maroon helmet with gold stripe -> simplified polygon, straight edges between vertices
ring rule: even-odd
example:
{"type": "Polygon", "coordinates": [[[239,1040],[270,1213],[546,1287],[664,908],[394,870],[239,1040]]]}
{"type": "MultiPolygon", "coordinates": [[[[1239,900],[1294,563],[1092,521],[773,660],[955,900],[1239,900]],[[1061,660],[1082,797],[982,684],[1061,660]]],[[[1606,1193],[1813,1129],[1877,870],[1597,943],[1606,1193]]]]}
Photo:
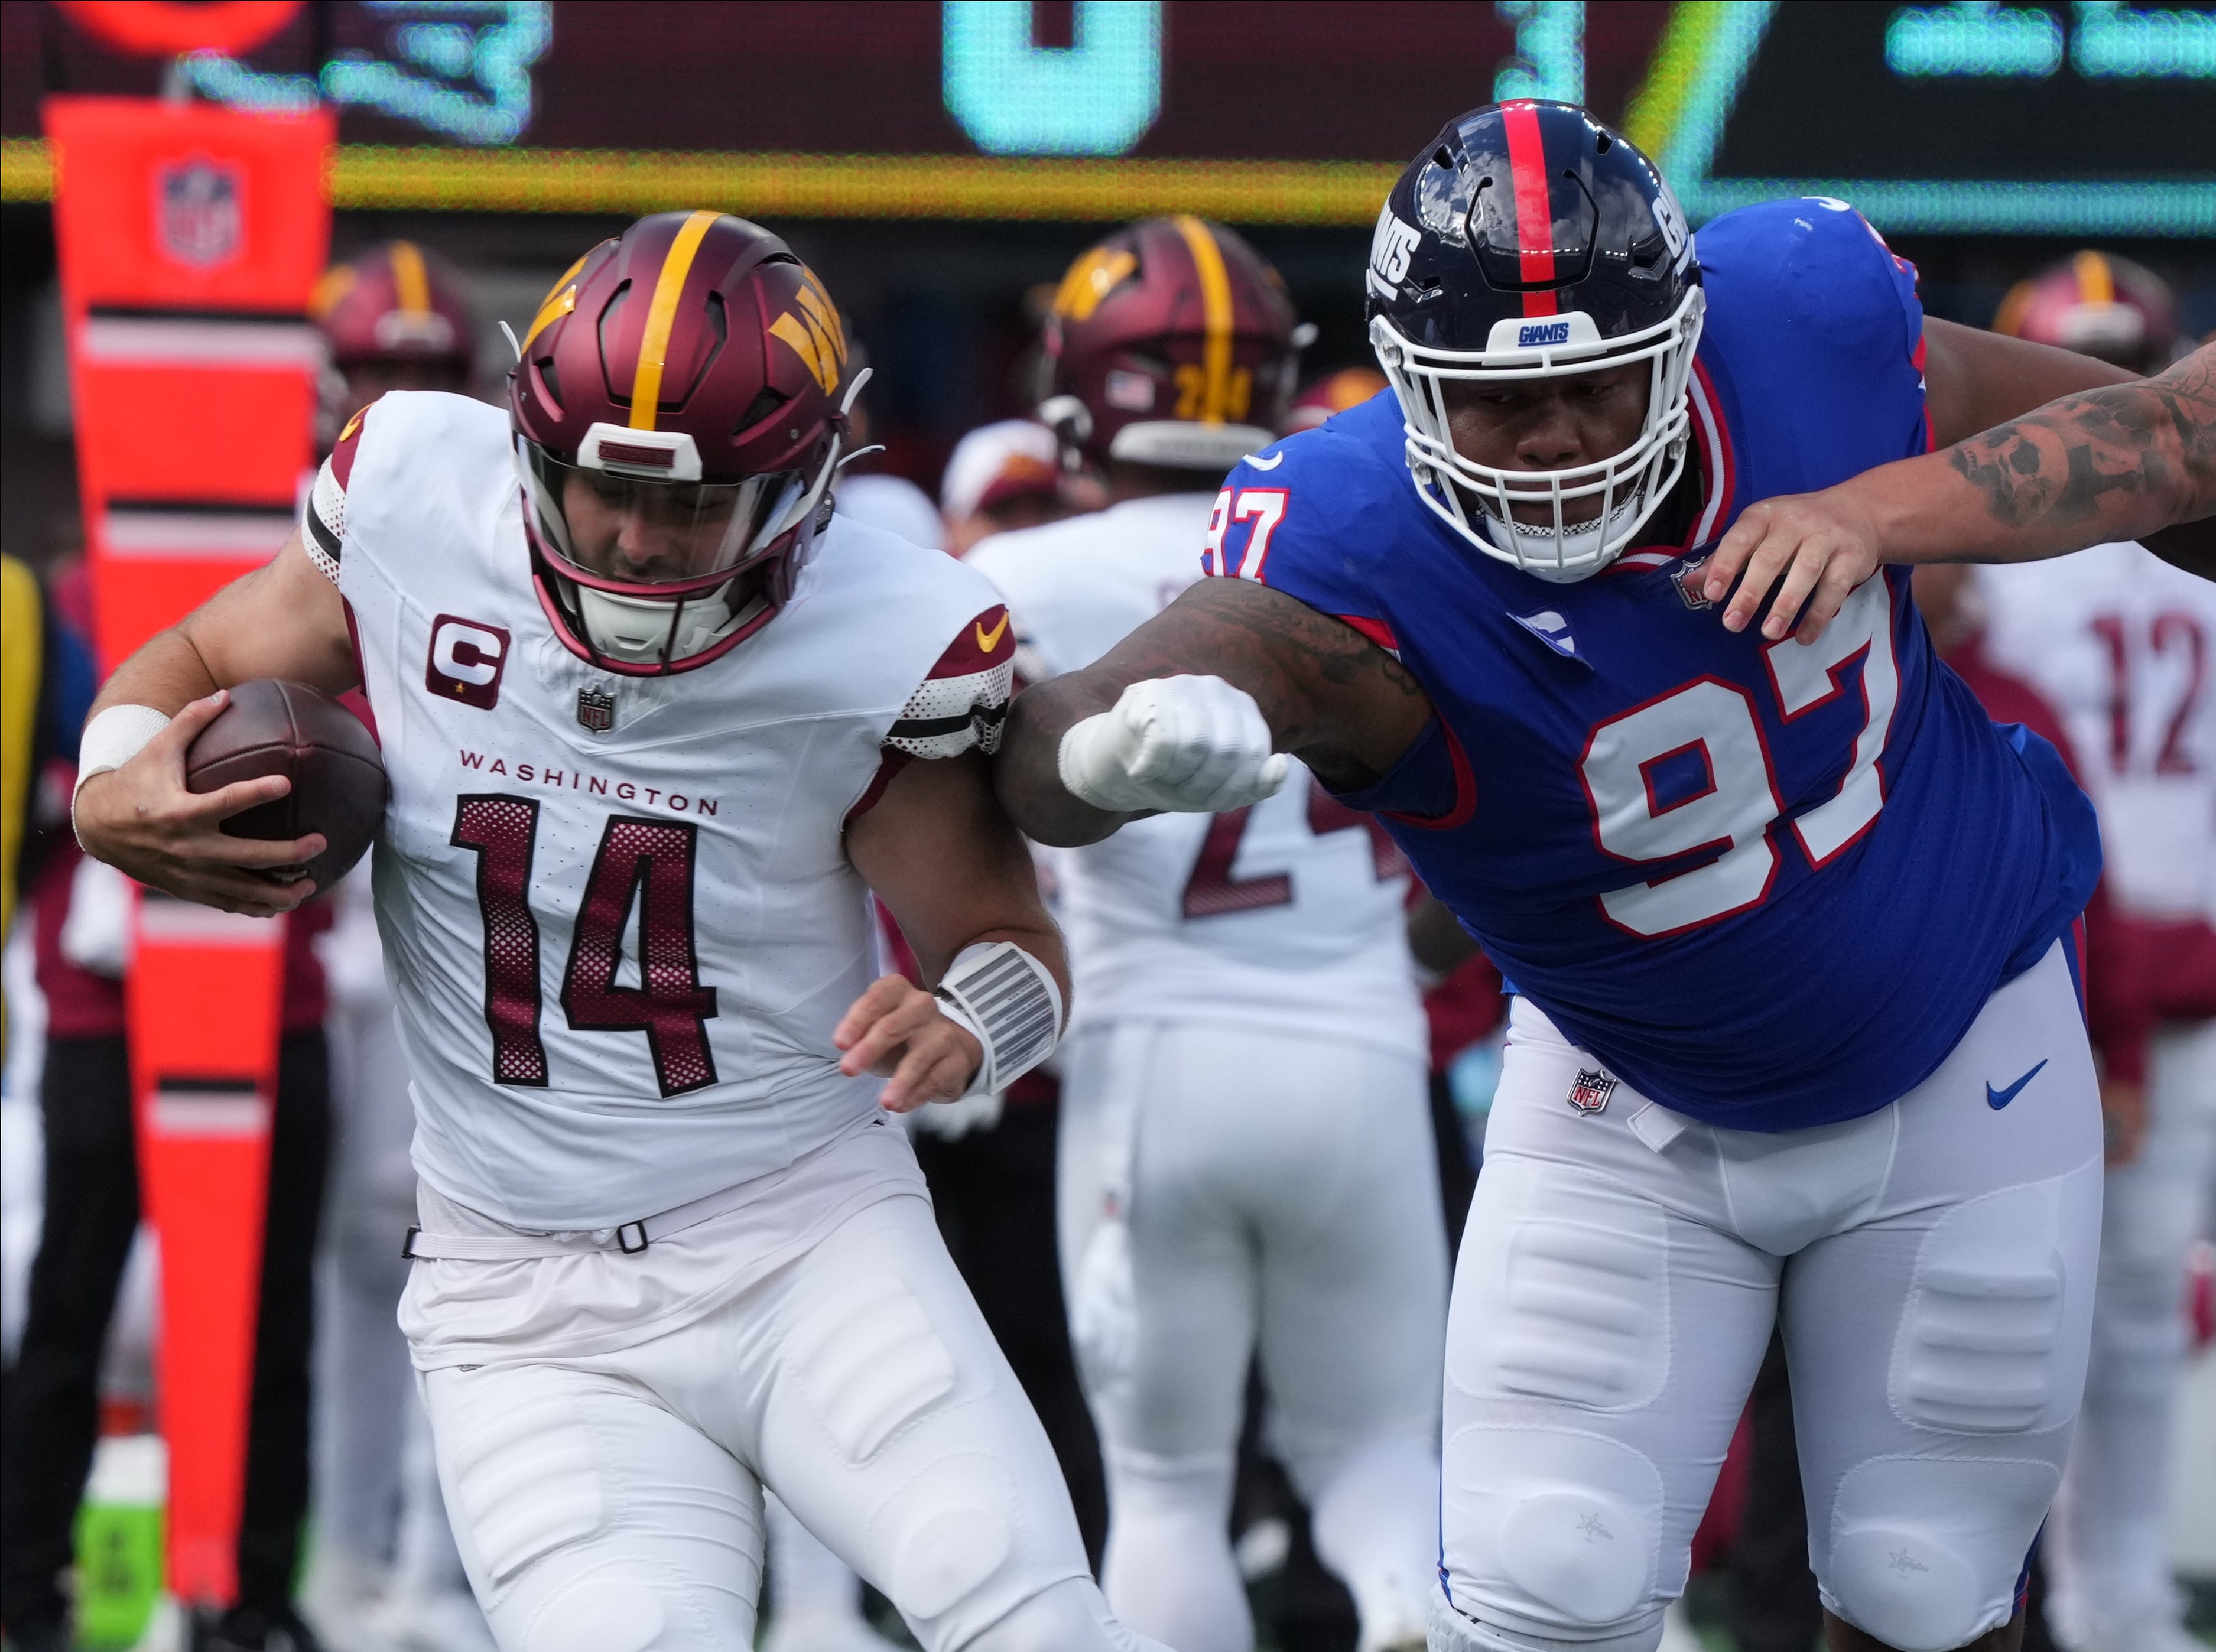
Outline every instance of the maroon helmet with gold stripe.
{"type": "Polygon", "coordinates": [[[333,361],[343,370],[362,362],[418,362],[444,365],[465,379],[474,358],[472,316],[463,279],[444,259],[406,240],[382,243],[330,268],[318,281],[309,310],[333,361]]]}
{"type": "Polygon", "coordinates": [[[2159,276],[2131,261],[2088,249],[2017,285],[2004,298],[1992,326],[1996,332],[2098,357],[2145,375],[2158,372],[2170,363],[2180,340],[2176,305],[2170,290],[2159,276]]]}
{"type": "Polygon", "coordinates": [[[611,672],[654,674],[692,668],[716,658],[765,624],[783,606],[822,519],[846,429],[841,391],[847,350],[840,319],[821,281],[773,234],[736,217],[700,211],[649,216],[587,254],[557,282],[534,318],[511,377],[510,397],[536,581],[542,603],[566,646],[611,672]]]}
{"type": "Polygon", "coordinates": [[[411,242],[398,240],[375,245],[324,272],[311,297],[309,313],[323,341],[328,365],[318,376],[317,449],[328,453],[348,419],[391,389],[466,391],[471,381],[476,356],[473,320],[465,279],[440,255],[411,242]]]}
{"type": "Polygon", "coordinates": [[[1076,260],[1062,281],[1043,331],[1046,382],[1038,416],[1089,458],[1222,471],[1274,439],[1293,384],[1302,332],[1279,275],[1234,232],[1195,217],[1146,219],[1117,230],[1076,260]]]}

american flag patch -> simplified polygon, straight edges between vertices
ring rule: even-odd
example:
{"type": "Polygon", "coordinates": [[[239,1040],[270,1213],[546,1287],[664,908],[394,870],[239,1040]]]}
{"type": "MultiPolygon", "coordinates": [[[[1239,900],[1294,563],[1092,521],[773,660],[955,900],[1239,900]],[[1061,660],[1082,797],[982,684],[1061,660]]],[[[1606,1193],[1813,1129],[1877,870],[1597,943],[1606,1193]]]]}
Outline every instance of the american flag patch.
{"type": "Polygon", "coordinates": [[[1568,1104],[1573,1110],[1584,1115],[1597,1114],[1604,1109],[1617,1084],[1616,1079],[1597,1069],[1584,1069],[1576,1073],[1567,1098],[1568,1104]]]}

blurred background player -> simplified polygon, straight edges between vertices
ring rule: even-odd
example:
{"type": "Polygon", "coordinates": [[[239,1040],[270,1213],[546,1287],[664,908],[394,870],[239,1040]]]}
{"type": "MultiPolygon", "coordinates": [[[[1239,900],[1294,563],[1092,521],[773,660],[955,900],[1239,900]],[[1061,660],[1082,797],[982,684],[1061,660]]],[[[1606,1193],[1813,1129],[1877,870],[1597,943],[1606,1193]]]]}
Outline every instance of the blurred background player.
{"type": "MultiPolygon", "coordinates": [[[[2108,991],[2133,999],[2148,1026],[2145,1059],[2111,1059],[2103,1080],[2111,1135],[2091,1360],[2082,1413],[2043,1550],[2051,1584],[2049,1624],[2068,1652],[2182,1652],[2198,1644],[2186,1634],[2166,1537],[2176,1409],[2188,1338],[2182,1302],[2188,1251],[2203,1221],[2216,1153],[2216,588],[2132,544],[2114,544],[2053,561],[1979,568],[1976,592],[1987,617],[1984,648],[1994,663],[2032,682],[2061,714],[2078,759],[2077,775],[2099,810],[2107,888],[2122,943],[2108,991]]],[[[2183,352],[2172,294],[2156,275],[2127,260],[2088,249],[2017,286],[2002,304],[1995,330],[2100,357],[2141,374],[2158,373],[2183,352]]]]}
{"type": "Polygon", "coordinates": [[[397,240],[379,244],[325,272],[311,299],[311,314],[324,344],[329,365],[320,386],[317,454],[329,453],[347,419],[391,389],[466,392],[473,378],[476,353],[473,310],[463,278],[446,260],[410,241],[397,240]]]}
{"type": "MultiPolygon", "coordinates": [[[[330,896],[335,922],[317,949],[328,970],[333,1137],[325,1217],[317,1265],[318,1346],[314,1436],[315,1539],[303,1603],[335,1652],[490,1645],[451,1536],[428,1449],[410,1439],[422,1430],[406,1344],[395,1317],[409,1267],[393,1239],[414,1219],[413,1108],[369,892],[370,867],[366,861],[330,896]]],[[[318,285],[311,310],[329,362],[319,387],[317,450],[325,456],[348,420],[391,390],[470,390],[475,379],[475,307],[464,277],[446,259],[409,241],[379,243],[329,270],[318,285]]]]}
{"type": "Polygon", "coordinates": [[[1353,365],[1328,374],[1308,384],[1291,402],[1284,422],[1284,433],[1290,434],[1314,428],[1337,415],[1358,406],[1388,387],[1384,374],[1372,367],[1353,365]]]}
{"type": "MultiPolygon", "coordinates": [[[[927,549],[945,549],[940,519],[928,495],[917,483],[902,476],[870,469],[872,455],[881,451],[873,443],[866,391],[857,394],[847,411],[853,456],[834,482],[837,510],[850,519],[887,531],[927,549]]],[[[869,372],[867,352],[859,341],[849,341],[846,371],[851,383],[863,379],[869,372]]]]}
{"type": "MultiPolygon", "coordinates": [[[[1271,1445],[1312,1513],[1315,1549],[1355,1597],[1363,1649],[1419,1646],[1436,1534],[1437,1436],[1447,1262],[1425,1080],[1425,1032],[1403,931],[1407,863],[1386,839],[1296,774],[1275,798],[1223,815],[1157,817],[1055,862],[1076,985],[1060,1156],[1061,1255],[1079,1361],[1101,1436],[1110,1498],[1104,1587],[1122,1618],[1185,1652],[1246,1652],[1254,1630],[1227,1530],[1249,1362],[1259,1348],[1271,1445]]],[[[1106,510],[985,541],[970,558],[1008,598],[1022,678],[1034,682],[1088,665],[1199,578],[1199,551],[1229,507],[1212,488],[1223,470],[1274,439],[1294,378],[1300,330],[1277,273],[1228,229],[1185,217],[1148,220],[1114,233],[1070,267],[1045,326],[1043,421],[1106,478],[1106,510]]]]}
{"type": "Polygon", "coordinates": [[[945,550],[961,557],[991,535],[1058,520],[1081,508],[1098,508],[1105,500],[1097,496],[1098,481],[1066,471],[1054,431],[1033,419],[1013,419],[994,422],[965,433],[951,452],[940,486],[940,512],[945,525],[945,550]],[[1079,504],[1076,482],[1087,496],[1079,504]]]}
{"type": "Polygon", "coordinates": [[[12,556],[0,557],[0,941],[11,935],[20,889],[35,873],[59,818],[42,818],[40,783],[50,762],[74,759],[77,735],[98,682],[90,651],[77,632],[60,622],[33,568],[12,556]]]}
{"type": "MultiPolygon", "coordinates": [[[[66,831],[58,834],[29,896],[47,1037],[40,1090],[44,1136],[44,1208],[22,1342],[0,1418],[0,1617],[19,1652],[70,1647],[73,1530],[99,1434],[102,1362],[141,1220],[123,990],[131,940],[130,892],[122,875],[84,858],[66,831]]],[[[309,1489],[312,1265],[329,1129],[323,978],[311,941],[328,919],[314,906],[289,918],[243,1511],[237,1545],[238,1606],[193,1628],[193,1652],[310,1652],[317,1643],[291,1604],[309,1489]]],[[[81,565],[54,582],[53,607],[60,623],[89,632],[89,594],[81,565]]]]}

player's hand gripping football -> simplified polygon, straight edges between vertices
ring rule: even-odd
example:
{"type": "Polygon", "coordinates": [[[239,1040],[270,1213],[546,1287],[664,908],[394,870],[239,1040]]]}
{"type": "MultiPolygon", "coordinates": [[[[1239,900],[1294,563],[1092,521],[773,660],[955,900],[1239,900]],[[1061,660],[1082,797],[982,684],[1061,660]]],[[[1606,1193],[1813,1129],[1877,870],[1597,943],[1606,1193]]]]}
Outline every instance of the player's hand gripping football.
{"type": "Polygon", "coordinates": [[[1705,569],[1703,593],[1711,602],[1720,602],[1739,583],[1720,618],[1727,630],[1743,631],[1770,600],[1761,635],[1774,642],[1797,629],[1801,643],[1815,642],[1850,595],[1881,565],[1881,546],[1878,524],[1847,485],[1816,493],[1774,498],[1751,506],[1721,540],[1705,569]]]}
{"type": "Polygon", "coordinates": [[[304,877],[285,881],[283,874],[302,867],[325,848],[325,838],[315,832],[288,842],[245,839],[224,834],[221,824],[231,816],[287,795],[292,782],[280,775],[242,781],[202,795],[186,785],[185,758],[192,742],[228,703],[228,693],[221,691],[188,703],[130,762],[87,781],[76,795],[74,818],[77,836],[88,852],[151,887],[225,911],[266,918],[292,910],[315,892],[313,883],[304,877]]]}
{"type": "Polygon", "coordinates": [[[1271,733],[1253,697],[1220,677],[1190,675],[1136,682],[1125,688],[1113,709],[1082,720],[1066,731],[1059,746],[1057,771],[1068,792],[1097,808],[1115,813],[1152,811],[1220,813],[1253,803],[1275,794],[1284,782],[1289,759],[1271,751],[1271,733]]]}
{"type": "Polygon", "coordinates": [[[984,1057],[977,1038],[941,1013],[936,998],[899,974],[888,974],[877,980],[850,1008],[832,1035],[834,1047],[843,1052],[840,1070],[852,1078],[865,1072],[889,1078],[878,1102],[888,1112],[906,1113],[930,1102],[955,1100],[967,1091],[984,1057]]]}

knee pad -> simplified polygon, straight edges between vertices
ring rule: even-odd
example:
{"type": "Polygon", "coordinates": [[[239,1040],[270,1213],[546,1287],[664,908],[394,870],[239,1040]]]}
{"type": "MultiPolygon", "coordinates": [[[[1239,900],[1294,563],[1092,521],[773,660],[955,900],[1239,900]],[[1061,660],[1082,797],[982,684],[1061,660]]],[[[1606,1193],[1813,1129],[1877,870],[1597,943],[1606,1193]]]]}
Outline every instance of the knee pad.
{"type": "Polygon", "coordinates": [[[1434,1591],[1430,1607],[1426,1640],[1427,1652],[1657,1652],[1664,1630],[1661,1607],[1653,1608],[1636,1626],[1604,1634],[1599,1639],[1571,1640],[1492,1620],[1468,1616],[1449,1603],[1442,1594],[1434,1591]]]}
{"type": "Polygon", "coordinates": [[[1926,1428],[1954,1434],[2033,1434],[2062,1427],[2075,1414],[2090,1350],[2092,1279],[2071,1279],[2062,1249],[2064,1226],[2087,1223],[2096,1207],[2074,1208],[2098,1197],[2097,1166],[2084,1172],[1973,1199],[1948,1212],[1924,1236],[1895,1345],[1890,1382],[1892,1405],[1905,1420],[1926,1428]]]}
{"type": "Polygon", "coordinates": [[[1824,1601],[1838,1617],[1901,1652],[1950,1652],[2010,1618],[2023,1559],[2059,1482],[2059,1469],[2052,1463],[2027,1459],[1977,1460],[1895,1458],[1863,1463],[1844,1477],[1834,1502],[1826,1549],[1817,1567],[1824,1601]]]}
{"type": "Polygon", "coordinates": [[[1463,1428],[1447,1443],[1443,1471],[1443,1553],[1450,1589],[1457,1606],[1577,1643],[1607,1644],[1610,1636],[1639,1633],[1662,1606],[1658,1578],[1664,1491],[1660,1471],[1643,1453],[1597,1434],[1535,1428],[1463,1428]]]}

